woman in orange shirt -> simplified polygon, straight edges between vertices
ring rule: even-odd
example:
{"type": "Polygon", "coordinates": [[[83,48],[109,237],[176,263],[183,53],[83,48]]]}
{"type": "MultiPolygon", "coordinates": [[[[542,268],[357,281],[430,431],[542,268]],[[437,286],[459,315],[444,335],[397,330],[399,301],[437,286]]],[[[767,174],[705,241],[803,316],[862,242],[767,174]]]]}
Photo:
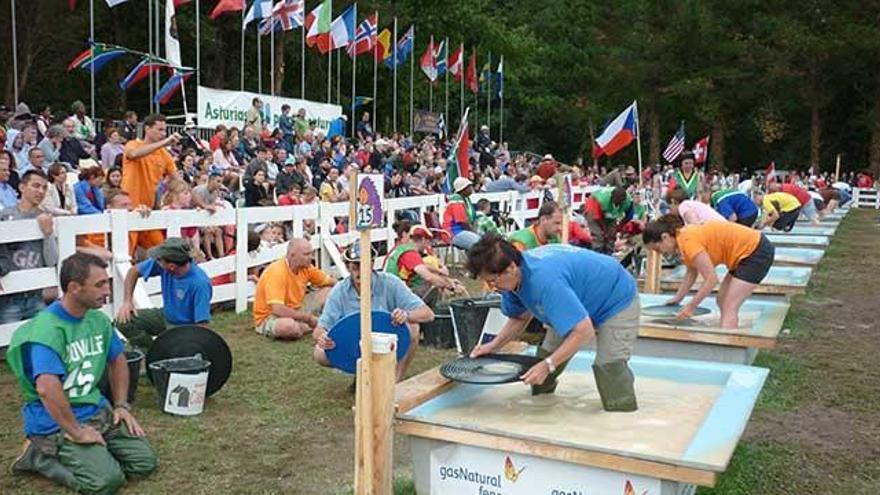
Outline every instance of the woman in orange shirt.
{"type": "Polygon", "coordinates": [[[721,312],[720,328],[738,328],[738,311],[744,301],[767,274],[773,263],[775,251],[773,244],[760,232],[732,222],[722,221],[712,221],[699,225],[684,226],[680,217],[676,215],[665,215],[647,225],[643,234],[644,244],[650,249],[665,254],[679,254],[687,268],[687,272],[676,294],[666,304],[679,304],[694,285],[698,274],[704,279],[696,294],[676,317],[682,319],[690,317],[699,304],[711,293],[718,283],[715,266],[724,264],[729,270],[719,289],[716,300],[721,312]]]}

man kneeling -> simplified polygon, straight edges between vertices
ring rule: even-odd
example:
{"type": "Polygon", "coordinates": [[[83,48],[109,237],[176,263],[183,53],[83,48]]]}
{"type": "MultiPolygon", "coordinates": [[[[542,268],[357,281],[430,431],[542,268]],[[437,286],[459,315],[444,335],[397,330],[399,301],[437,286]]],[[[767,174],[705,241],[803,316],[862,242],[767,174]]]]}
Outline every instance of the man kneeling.
{"type": "MultiPolygon", "coordinates": [[[[411,337],[410,347],[405,356],[397,365],[397,380],[400,381],[413,357],[419,340],[419,324],[434,320],[434,312],[397,277],[387,273],[374,271],[372,275],[371,288],[371,309],[390,312],[394,324],[407,324],[411,337]]],[[[315,343],[314,359],[323,366],[331,366],[324,351],[335,348],[335,344],[327,335],[329,330],[344,317],[352,313],[360,312],[360,254],[359,245],[353,245],[343,253],[343,258],[350,273],[349,277],[344,279],[331,290],[314,332],[315,343]]]]}
{"type": "Polygon", "coordinates": [[[132,414],[127,402],[129,371],[122,343],[116,334],[109,318],[99,310],[105,303],[111,291],[105,262],[91,254],[77,253],[64,260],[60,272],[60,283],[65,295],[14,332],[6,358],[16,377],[25,400],[22,412],[26,440],[24,451],[11,466],[15,473],[34,472],[81,493],[115,493],[125,482],[127,477],[148,475],[156,469],[157,457],[144,437],[144,431],[132,414]],[[107,367],[114,401],[112,409],[96,385],[107,367]]]}

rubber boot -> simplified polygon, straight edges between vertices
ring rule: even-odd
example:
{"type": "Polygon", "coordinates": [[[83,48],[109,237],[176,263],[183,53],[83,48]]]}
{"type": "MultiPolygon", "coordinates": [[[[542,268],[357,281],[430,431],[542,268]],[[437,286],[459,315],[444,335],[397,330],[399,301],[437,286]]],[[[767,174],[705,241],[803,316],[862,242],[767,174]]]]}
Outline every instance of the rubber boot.
{"type": "Polygon", "coordinates": [[[61,463],[57,457],[45,454],[31,441],[27,439],[22,453],[13,463],[11,467],[12,474],[31,473],[37,473],[57,483],[72,489],[77,490],[77,485],[76,480],[72,472],[61,463]]]}
{"type": "MultiPolygon", "coordinates": [[[[564,370],[568,363],[567,361],[556,365],[556,370],[548,375],[544,382],[539,385],[532,385],[531,392],[533,396],[544,394],[553,394],[558,384],[557,378],[564,370]]],[[[543,360],[550,356],[553,353],[540,347],[539,346],[536,356],[543,360]]]]}
{"type": "Polygon", "coordinates": [[[634,388],[634,376],[625,359],[600,365],[592,366],[597,387],[604,410],[610,412],[631,412],[638,409],[634,388]]]}

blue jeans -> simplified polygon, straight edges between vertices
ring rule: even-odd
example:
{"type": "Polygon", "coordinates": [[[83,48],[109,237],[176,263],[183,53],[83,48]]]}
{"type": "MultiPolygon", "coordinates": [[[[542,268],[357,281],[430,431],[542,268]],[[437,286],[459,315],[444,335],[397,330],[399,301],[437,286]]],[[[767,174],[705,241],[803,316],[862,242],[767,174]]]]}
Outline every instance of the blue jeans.
{"type": "Polygon", "coordinates": [[[26,320],[32,318],[45,307],[42,295],[42,291],[39,290],[5,296],[0,296],[0,324],[16,322],[26,320]]]}
{"type": "Polygon", "coordinates": [[[480,240],[480,236],[472,231],[463,230],[454,236],[452,240],[452,243],[454,247],[467,251],[475,244],[480,240]]]}

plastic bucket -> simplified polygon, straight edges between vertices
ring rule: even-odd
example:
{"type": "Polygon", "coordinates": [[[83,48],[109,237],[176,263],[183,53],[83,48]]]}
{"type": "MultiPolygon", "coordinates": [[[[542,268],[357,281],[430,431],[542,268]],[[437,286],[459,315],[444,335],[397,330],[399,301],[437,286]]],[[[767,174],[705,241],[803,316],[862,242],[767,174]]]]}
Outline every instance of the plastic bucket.
{"type": "Polygon", "coordinates": [[[452,317],[448,306],[442,306],[435,309],[435,317],[434,321],[420,324],[420,329],[423,339],[424,345],[435,348],[444,349],[451,349],[456,347],[456,341],[452,321],[452,317]]]}
{"type": "Polygon", "coordinates": [[[488,298],[466,298],[451,300],[450,305],[450,310],[456,344],[460,353],[467,356],[477,344],[482,334],[489,311],[493,308],[500,308],[501,299],[496,297],[488,298]]]}
{"type": "Polygon", "coordinates": [[[188,416],[199,415],[203,410],[205,401],[208,377],[211,362],[203,359],[199,355],[190,357],[174,358],[156,361],[149,365],[157,395],[160,409],[164,412],[175,415],[188,416]]]}
{"type": "MultiPolygon", "coordinates": [[[[129,384],[127,400],[130,403],[134,403],[136,398],[140,374],[141,363],[144,361],[145,357],[144,353],[137,349],[126,351],[125,354],[129,370],[129,384]]],[[[99,388],[104,396],[109,400],[113,399],[109,381],[108,372],[106,370],[99,383],[99,388]]]]}

